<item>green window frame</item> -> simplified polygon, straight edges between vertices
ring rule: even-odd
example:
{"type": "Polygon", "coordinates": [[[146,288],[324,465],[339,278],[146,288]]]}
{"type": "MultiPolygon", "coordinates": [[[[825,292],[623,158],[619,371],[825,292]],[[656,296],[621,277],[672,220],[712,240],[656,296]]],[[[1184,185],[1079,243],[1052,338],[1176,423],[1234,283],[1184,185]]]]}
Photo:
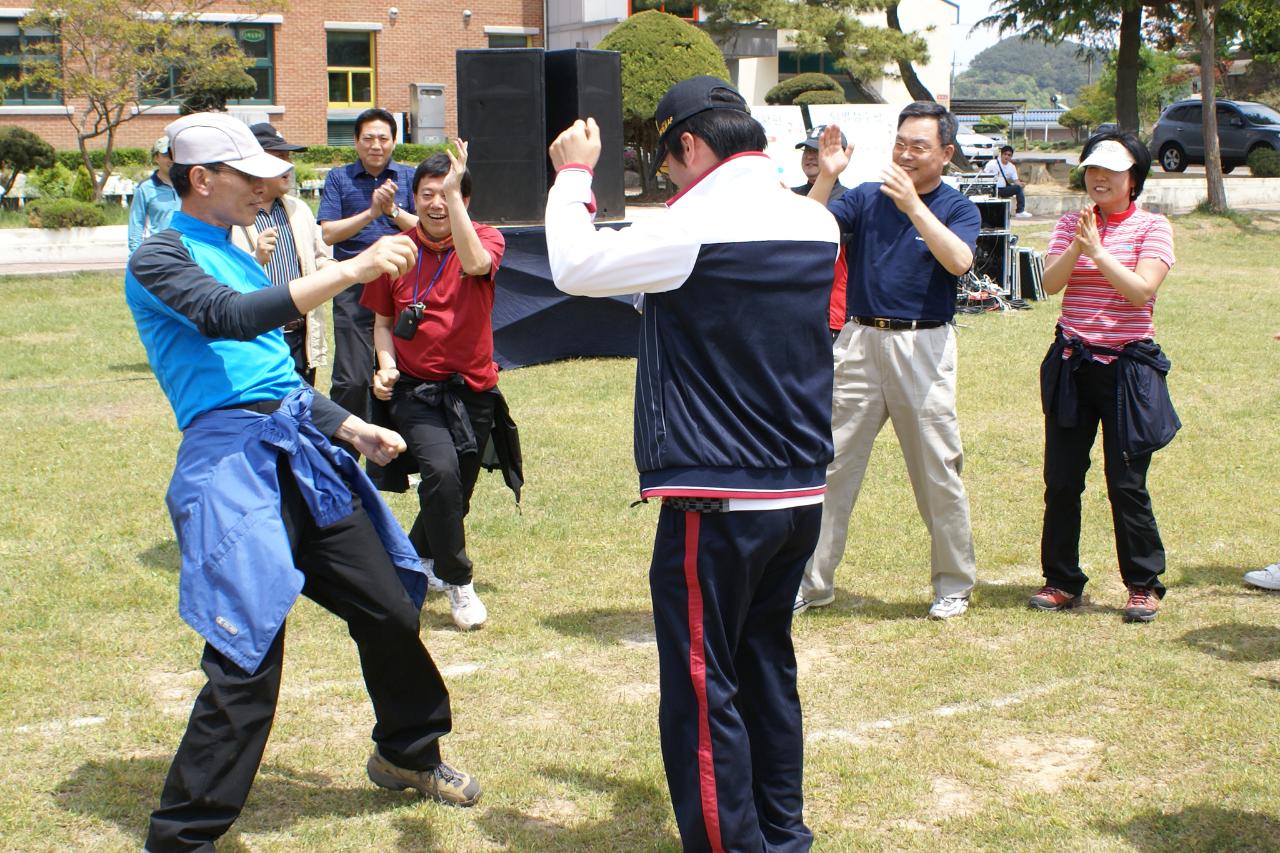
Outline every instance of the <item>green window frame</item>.
{"type": "Polygon", "coordinates": [[[487,35],[489,49],[512,48],[528,48],[532,46],[531,43],[532,39],[530,35],[523,34],[491,33],[487,35]]]}
{"type": "MultiPolygon", "coordinates": [[[[235,39],[241,49],[253,63],[246,70],[257,82],[257,89],[252,96],[245,98],[231,98],[227,100],[227,105],[271,105],[275,103],[274,80],[274,25],[267,23],[214,23],[209,25],[221,28],[235,39]]],[[[169,68],[167,82],[163,81],[149,93],[145,93],[141,100],[147,104],[175,103],[180,100],[178,88],[179,68],[169,68]]]]}
{"type": "Polygon", "coordinates": [[[30,85],[15,83],[21,78],[24,69],[36,62],[61,63],[60,52],[51,53],[32,51],[31,46],[38,44],[58,44],[58,37],[53,33],[23,30],[15,21],[0,21],[0,104],[8,106],[56,106],[64,104],[61,92],[42,90],[30,85]]]}

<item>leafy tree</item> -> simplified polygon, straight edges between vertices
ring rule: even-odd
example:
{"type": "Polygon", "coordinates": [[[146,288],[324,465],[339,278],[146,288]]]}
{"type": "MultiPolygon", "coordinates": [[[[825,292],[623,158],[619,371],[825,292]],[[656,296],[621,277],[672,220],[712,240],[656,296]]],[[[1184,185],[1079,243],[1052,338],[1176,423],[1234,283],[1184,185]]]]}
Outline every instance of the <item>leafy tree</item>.
{"type": "MultiPolygon", "coordinates": [[[[1163,106],[1187,92],[1189,77],[1179,59],[1171,54],[1158,51],[1144,46],[1139,50],[1138,75],[1136,87],[1136,99],[1139,127],[1150,127],[1158,117],[1163,106]]],[[[1097,82],[1083,88],[1079,93],[1077,106],[1071,110],[1073,120],[1080,119],[1089,127],[1117,120],[1117,60],[1114,53],[1104,65],[1097,82]]]]}
{"type": "Polygon", "coordinates": [[[36,169],[53,167],[55,160],[54,148],[34,133],[24,128],[13,126],[0,128],[0,197],[7,196],[20,174],[36,169]]]}
{"type": "MultiPolygon", "coordinates": [[[[995,0],[993,14],[981,20],[978,25],[996,25],[1001,32],[1020,31],[1034,39],[1054,43],[1070,38],[1094,46],[1106,45],[1113,37],[1117,39],[1115,100],[1118,122],[1122,128],[1137,131],[1139,122],[1137,96],[1138,58],[1142,37],[1144,0],[995,0]]],[[[1170,0],[1145,0],[1145,5],[1167,6],[1170,0]]]]}
{"type": "MultiPolygon", "coordinates": [[[[23,28],[52,30],[59,37],[36,48],[58,56],[58,62],[34,62],[24,67],[21,82],[61,93],[76,108],[68,112],[84,166],[94,177],[94,193],[99,199],[110,171],[118,128],[159,103],[174,103],[189,81],[234,80],[250,63],[228,33],[198,22],[199,14],[214,4],[215,0],[32,0],[31,10],[22,21],[23,28]],[[89,144],[100,140],[104,148],[102,170],[94,170],[89,144]],[[177,97],[170,90],[170,74],[177,71],[177,97]]],[[[273,0],[247,0],[242,5],[252,10],[276,7],[273,0]]]]}
{"type": "Polygon", "coordinates": [[[694,76],[707,75],[729,80],[729,74],[721,52],[705,32],[674,16],[650,10],[633,15],[613,29],[598,45],[598,49],[618,51],[621,55],[621,80],[623,104],[624,139],[636,152],[644,191],[649,192],[652,157],[659,137],[654,121],[656,107],[663,94],[675,83],[694,76]]]}
{"type": "Polygon", "coordinates": [[[706,28],[717,38],[721,38],[738,26],[763,24],[774,28],[795,30],[795,46],[799,52],[814,54],[830,53],[837,67],[861,81],[877,80],[886,76],[885,65],[896,64],[913,97],[929,100],[934,98],[916,77],[912,63],[929,61],[927,46],[921,35],[902,31],[897,18],[897,0],[807,0],[803,2],[788,0],[706,0],[698,5],[703,9],[706,28]],[[866,24],[858,16],[869,12],[885,12],[887,27],[866,24]]]}
{"type": "Polygon", "coordinates": [[[845,103],[844,91],[840,83],[830,76],[819,73],[803,73],[787,79],[777,84],[765,94],[765,103],[773,105],[789,105],[795,103],[798,97],[809,92],[828,92],[840,99],[828,103],[845,103]]]}

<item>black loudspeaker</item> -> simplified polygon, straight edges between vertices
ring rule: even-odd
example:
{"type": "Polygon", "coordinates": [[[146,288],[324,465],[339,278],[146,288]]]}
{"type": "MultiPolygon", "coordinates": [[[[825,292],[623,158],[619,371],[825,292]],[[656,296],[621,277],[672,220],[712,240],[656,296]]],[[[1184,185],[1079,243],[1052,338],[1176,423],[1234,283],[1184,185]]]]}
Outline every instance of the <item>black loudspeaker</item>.
{"type": "MultiPolygon", "coordinates": [[[[567,49],[546,52],[546,147],[563,130],[579,118],[594,117],[601,131],[602,152],[594,171],[593,187],[597,206],[597,220],[614,220],[623,218],[625,211],[623,156],[623,126],[620,54],[610,51],[567,49]]],[[[549,171],[549,180],[554,181],[554,173],[549,171]]]]}
{"type": "Polygon", "coordinates": [[[544,51],[537,48],[462,50],[456,52],[458,130],[461,138],[468,141],[469,167],[473,180],[470,213],[474,220],[492,224],[540,222],[544,216],[547,190],[547,174],[544,51]]]}
{"type": "Polygon", "coordinates": [[[1010,199],[991,198],[993,199],[977,199],[973,202],[978,209],[981,217],[981,230],[986,231],[1007,231],[1010,227],[1010,221],[1011,203],[1010,199]]]}

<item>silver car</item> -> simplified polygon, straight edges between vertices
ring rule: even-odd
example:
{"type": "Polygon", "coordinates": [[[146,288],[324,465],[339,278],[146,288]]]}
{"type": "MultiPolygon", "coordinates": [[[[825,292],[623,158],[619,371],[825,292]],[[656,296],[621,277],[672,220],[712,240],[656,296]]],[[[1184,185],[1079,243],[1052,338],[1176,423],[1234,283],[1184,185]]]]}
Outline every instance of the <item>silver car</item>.
{"type": "MultiPolygon", "coordinates": [[[[1265,104],[1218,99],[1216,106],[1220,155],[1224,173],[1244,164],[1252,152],[1261,148],[1280,150],[1280,113],[1265,104]]],[[[1175,102],[1165,109],[1153,128],[1150,150],[1165,172],[1181,172],[1190,164],[1204,164],[1203,103],[1197,98],[1175,102]]]]}

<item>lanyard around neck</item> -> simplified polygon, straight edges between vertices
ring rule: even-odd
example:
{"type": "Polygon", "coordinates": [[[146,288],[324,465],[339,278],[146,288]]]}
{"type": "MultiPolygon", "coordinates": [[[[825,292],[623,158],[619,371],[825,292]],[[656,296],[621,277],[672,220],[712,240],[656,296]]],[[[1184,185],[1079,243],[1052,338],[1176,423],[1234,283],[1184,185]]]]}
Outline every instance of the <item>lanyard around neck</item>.
{"type": "MultiPolygon", "coordinates": [[[[438,267],[431,279],[426,290],[422,295],[422,302],[424,303],[427,297],[439,279],[444,269],[454,252],[451,248],[441,259],[438,267]]],[[[413,294],[413,300],[411,304],[416,305],[421,303],[418,296],[422,266],[422,252],[420,252],[415,271],[415,280],[413,294]]]]}

